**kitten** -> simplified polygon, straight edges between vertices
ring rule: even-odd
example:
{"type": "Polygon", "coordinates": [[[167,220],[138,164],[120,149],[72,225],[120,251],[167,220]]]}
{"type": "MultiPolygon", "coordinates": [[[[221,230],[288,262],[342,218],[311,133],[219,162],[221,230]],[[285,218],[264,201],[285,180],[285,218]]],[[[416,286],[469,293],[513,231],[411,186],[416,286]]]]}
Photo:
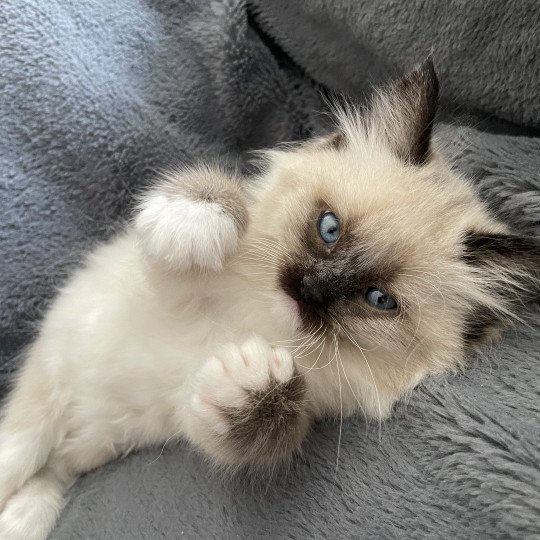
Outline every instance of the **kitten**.
{"type": "Polygon", "coordinates": [[[133,224],[119,237],[97,249],[63,289],[44,320],[39,337],[31,347],[5,408],[0,430],[0,538],[43,539],[49,533],[62,505],[63,493],[78,476],[132,450],[183,436],[220,466],[272,471],[299,450],[313,419],[362,411],[367,418],[386,419],[396,401],[413,389],[426,375],[459,369],[470,352],[493,337],[519,304],[538,294],[540,252],[538,240],[514,234],[492,216],[468,182],[451,171],[430,140],[439,86],[430,60],[378,93],[368,112],[341,112],[337,134],[265,153],[266,169],[253,184],[217,168],[202,166],[172,172],[161,179],[142,197],[133,224]]]}

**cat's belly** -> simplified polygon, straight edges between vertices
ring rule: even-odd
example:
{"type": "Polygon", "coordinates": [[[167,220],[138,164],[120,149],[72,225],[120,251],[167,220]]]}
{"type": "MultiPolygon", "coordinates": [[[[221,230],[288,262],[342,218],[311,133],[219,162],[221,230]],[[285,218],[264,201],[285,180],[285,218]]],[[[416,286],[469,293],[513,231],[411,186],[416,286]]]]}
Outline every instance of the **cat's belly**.
{"type": "Polygon", "coordinates": [[[203,363],[227,342],[241,342],[251,333],[256,332],[271,340],[287,339],[260,298],[249,293],[249,288],[239,275],[225,271],[215,275],[154,275],[142,259],[132,238],[126,235],[99,249],[91,255],[88,265],[77,273],[64,289],[46,318],[40,337],[34,346],[41,351],[36,356],[47,363],[47,371],[68,405],[70,425],[85,429],[84,438],[92,439],[105,431],[121,445],[123,438],[132,442],[135,430],[142,444],[163,440],[163,433],[171,432],[176,407],[187,400],[192,377],[203,363]]]}

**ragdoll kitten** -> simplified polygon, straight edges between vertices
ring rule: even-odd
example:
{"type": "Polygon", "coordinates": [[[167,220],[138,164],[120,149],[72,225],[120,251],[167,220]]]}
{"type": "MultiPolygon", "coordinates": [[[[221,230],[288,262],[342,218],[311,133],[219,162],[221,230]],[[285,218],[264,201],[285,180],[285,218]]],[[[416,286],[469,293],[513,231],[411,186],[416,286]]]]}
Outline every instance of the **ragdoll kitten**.
{"type": "Polygon", "coordinates": [[[369,110],[341,112],[337,134],[265,153],[266,169],[253,184],[216,168],[201,166],[170,173],[159,180],[141,199],[133,224],[120,236],[96,250],[63,289],[42,323],[41,333],[30,349],[5,408],[0,431],[0,538],[42,539],[50,532],[62,504],[63,493],[78,476],[132,450],[176,438],[187,438],[219,466],[271,471],[298,451],[313,419],[362,411],[369,419],[386,419],[394,403],[429,374],[458,369],[475,346],[492,338],[517,305],[538,293],[539,242],[513,234],[490,214],[469,183],[451,171],[430,141],[439,84],[429,61],[377,94],[369,110]]]}

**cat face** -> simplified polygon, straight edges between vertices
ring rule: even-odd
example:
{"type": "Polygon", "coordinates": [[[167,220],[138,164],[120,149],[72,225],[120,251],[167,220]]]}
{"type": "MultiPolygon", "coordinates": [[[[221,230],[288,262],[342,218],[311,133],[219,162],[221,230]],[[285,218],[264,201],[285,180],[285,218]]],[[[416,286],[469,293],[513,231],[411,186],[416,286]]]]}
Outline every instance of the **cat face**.
{"type": "Polygon", "coordinates": [[[251,229],[256,254],[268,271],[266,286],[274,291],[276,300],[290,315],[290,321],[307,332],[321,332],[345,349],[355,349],[364,356],[377,386],[386,390],[389,403],[420,380],[424,374],[459,366],[466,351],[491,337],[502,321],[513,313],[513,306],[538,289],[539,242],[510,234],[505,226],[491,217],[470,185],[448,168],[431,143],[431,128],[436,107],[437,81],[430,61],[377,95],[370,111],[363,116],[355,111],[339,113],[339,134],[291,149],[268,153],[269,167],[251,229]]]}

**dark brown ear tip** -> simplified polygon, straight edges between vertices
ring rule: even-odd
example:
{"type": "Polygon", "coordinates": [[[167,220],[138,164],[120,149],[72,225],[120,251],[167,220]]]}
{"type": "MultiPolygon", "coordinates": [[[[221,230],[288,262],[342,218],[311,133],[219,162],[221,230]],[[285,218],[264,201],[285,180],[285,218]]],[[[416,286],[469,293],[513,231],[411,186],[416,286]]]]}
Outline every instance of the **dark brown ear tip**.
{"type": "Polygon", "coordinates": [[[430,55],[425,61],[414,66],[402,79],[397,81],[396,88],[400,91],[405,91],[413,88],[425,98],[426,104],[434,115],[438,103],[439,89],[439,83],[433,60],[430,55]]]}
{"type": "Polygon", "coordinates": [[[430,55],[425,61],[418,65],[413,69],[413,73],[417,74],[421,82],[429,88],[432,95],[437,96],[439,89],[439,82],[437,74],[433,60],[430,55]]]}
{"type": "Polygon", "coordinates": [[[420,71],[424,73],[430,77],[428,78],[437,78],[437,75],[433,59],[433,58],[430,54],[419,66],[420,71]]]}

